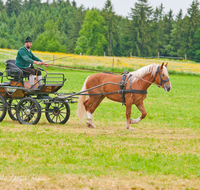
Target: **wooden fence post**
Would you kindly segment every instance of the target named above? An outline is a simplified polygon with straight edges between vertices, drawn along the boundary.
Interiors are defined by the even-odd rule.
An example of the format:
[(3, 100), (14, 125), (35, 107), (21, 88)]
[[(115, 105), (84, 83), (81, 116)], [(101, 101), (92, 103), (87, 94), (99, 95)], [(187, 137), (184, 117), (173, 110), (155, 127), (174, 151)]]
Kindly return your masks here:
[(158, 53), (158, 60), (159, 58), (159, 51)]
[(54, 66), (55, 56), (55, 55), (53, 55), (53, 64)]
[(130, 56), (132, 59), (132, 52), (130, 52)]
[(185, 60), (187, 60), (186, 53), (185, 55)]
[(104, 53), (104, 58), (105, 56), (105, 51)]
[(112, 68), (114, 68), (114, 57), (113, 59)]

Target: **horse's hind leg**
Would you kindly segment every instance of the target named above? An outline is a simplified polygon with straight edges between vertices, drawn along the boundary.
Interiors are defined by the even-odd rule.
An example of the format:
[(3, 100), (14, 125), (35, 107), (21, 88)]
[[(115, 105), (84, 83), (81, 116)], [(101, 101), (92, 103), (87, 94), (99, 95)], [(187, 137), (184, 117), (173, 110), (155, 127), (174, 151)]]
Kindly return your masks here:
[(87, 118), (87, 123), (86, 121), (87, 126), (92, 128), (96, 128), (96, 127), (93, 123), (93, 114), (95, 110), (99, 105), (101, 102), (105, 97), (106, 96), (90, 96), (89, 99), (84, 102), (85, 110), (86, 108)]
[(126, 128), (130, 130), (134, 130), (132, 129), (134, 128), (130, 127), (131, 121), (130, 116), (131, 118), (131, 113), (132, 103), (130, 103), (126, 102), (126, 122), (127, 120), (126, 124)]
[(140, 104), (136, 105), (137, 107), (140, 111), (142, 115), (138, 118), (136, 119), (130, 119), (131, 124), (136, 124), (140, 122), (140, 121), (146, 117), (147, 113), (144, 106), (143, 102)]

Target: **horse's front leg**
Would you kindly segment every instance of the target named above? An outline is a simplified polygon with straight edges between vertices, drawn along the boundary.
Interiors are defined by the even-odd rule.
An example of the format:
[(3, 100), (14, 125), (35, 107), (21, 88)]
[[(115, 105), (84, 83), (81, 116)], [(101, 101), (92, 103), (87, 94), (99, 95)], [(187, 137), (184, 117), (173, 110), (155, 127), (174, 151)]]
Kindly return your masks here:
[(130, 128), (131, 121), (130, 116), (131, 118), (131, 113), (132, 103), (126, 103), (126, 128), (129, 130), (134, 130), (131, 126)]
[(130, 123), (132, 124), (136, 124), (140, 122), (140, 121), (146, 117), (147, 113), (144, 106), (144, 105), (143, 101), (141, 104), (136, 105), (137, 107), (140, 111), (142, 115), (138, 118), (136, 119), (130, 119)]

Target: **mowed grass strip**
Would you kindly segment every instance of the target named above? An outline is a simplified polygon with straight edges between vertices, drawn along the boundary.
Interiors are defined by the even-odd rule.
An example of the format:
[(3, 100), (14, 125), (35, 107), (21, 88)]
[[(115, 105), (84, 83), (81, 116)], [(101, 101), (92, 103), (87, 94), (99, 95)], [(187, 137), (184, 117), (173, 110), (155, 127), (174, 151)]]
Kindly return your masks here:
[[(157, 188), (155, 178), (161, 179), (161, 176), (168, 176), (169, 179), (177, 179), (177, 182), (173, 182), (175, 188), (180, 185), (178, 181), (182, 181), (188, 188), (196, 188), (200, 178), (200, 150), (199, 145), (200, 141), (199, 114), (200, 101), (198, 100), (199, 94), (198, 85), (200, 81), (199, 76), (184, 76), (172, 75), (170, 78), (172, 85), (172, 90), (168, 93), (161, 88), (155, 86), (151, 86), (148, 91), (148, 95), (145, 101), (145, 106), (148, 114), (146, 118), (137, 125), (133, 126), (136, 130), (132, 131), (126, 130), (125, 106), (105, 99), (96, 111), (94, 115), (94, 123), (98, 129), (89, 129), (75, 117), (77, 104), (70, 104), (71, 110), (71, 116), (68, 122), (64, 125), (53, 125), (48, 123), (44, 115), (36, 126), (21, 125), (12, 121), (7, 115), (0, 127), (0, 175), (8, 176), (12, 175), (19, 176), (23, 175), (30, 176), (44, 176), (51, 179), (48, 184), (54, 184), (52, 179), (62, 179), (65, 175), (73, 177), (84, 176), (88, 179), (93, 179), (100, 180), (103, 176), (111, 178), (112, 184), (117, 183), (113, 187), (117, 187), (118, 182), (123, 187), (122, 183), (125, 179), (128, 181), (145, 178), (148, 181), (153, 178), (151, 186)], [(49, 68), (49, 72), (64, 72), (67, 80), (64, 86), (60, 92), (68, 92), (79, 91), (88, 75), (93, 73), (56, 69)], [(132, 118), (136, 118), (140, 116), (139, 111), (133, 106)], [(159, 182), (159, 187), (170, 187), (170, 181), (166, 182), (164, 179), (164, 182)], [(136, 186), (123, 186), (130, 187), (147, 187), (142, 183)], [(80, 185), (80, 187), (89, 187), (89, 183), (88, 186)], [(76, 179), (77, 183), (81, 182)], [(60, 183), (59, 187), (63, 187)], [(100, 186), (103, 188), (108, 186)]]
[[(192, 175), (200, 177), (200, 165), (199, 150), (198, 146), (200, 142), (200, 139), (184, 139), (162, 138), (161, 133), (159, 138), (151, 138), (150, 135), (143, 138), (135, 133), (131, 134), (123, 134), (119, 127), (116, 128), (116, 133), (106, 133), (106, 131), (99, 130), (99, 133), (94, 134), (89, 132), (89, 134), (85, 128), (85, 132), (75, 133), (65, 129), (56, 131), (53, 127), (48, 125), (44, 127), (40, 126), (31, 127), (28, 131), (23, 127), (24, 131), (6, 131), (7, 126), (1, 129), (1, 151), (3, 154), (0, 159), (1, 164), (1, 172), (6, 173), (25, 174), (44, 174), (48, 175), (70, 173), (79, 174), (81, 173), (96, 176), (116, 173), (125, 174), (129, 171), (142, 171), (149, 174), (173, 174), (176, 176), (189, 177)], [(78, 131), (78, 128), (73, 129)], [(143, 128), (141, 131), (145, 131)]]

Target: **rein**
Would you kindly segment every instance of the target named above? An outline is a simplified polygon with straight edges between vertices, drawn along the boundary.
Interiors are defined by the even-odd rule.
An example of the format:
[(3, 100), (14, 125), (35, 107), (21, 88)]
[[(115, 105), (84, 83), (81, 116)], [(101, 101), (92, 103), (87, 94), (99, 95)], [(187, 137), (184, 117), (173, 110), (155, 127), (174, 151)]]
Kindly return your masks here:
[(154, 82), (151, 82), (142, 78), (136, 76), (130, 75), (144, 81), (151, 84), (155, 85), (159, 87), (163, 87), (162, 86)]
[[(125, 90), (121, 90), (112, 92), (104, 93), (89, 94), (77, 94), (80, 95), (104, 95), (115, 94), (119, 93), (117, 94), (130, 93), (145, 94), (147, 94), (147, 91), (138, 90), (134, 89), (127, 89)], [(88, 90), (89, 92), (89, 89)]]
[[(117, 94), (121, 94), (122, 96), (122, 105), (125, 105), (125, 100), (124, 93), (131, 93), (131, 98), (133, 93), (142, 94), (147, 94), (147, 91), (143, 90), (132, 89), (131, 78), (131, 77), (135, 77), (148, 83), (153, 84), (159, 87), (166, 82), (170, 81), (169, 80), (169, 78), (165, 80), (163, 80), (160, 72), (162, 69), (160, 70), (158, 66), (158, 68), (156, 74), (154, 78), (154, 82), (158, 72), (160, 77), (161, 82), (159, 84), (152, 82), (149, 81), (133, 75), (129, 75), (126, 80), (126, 77), (128, 73), (124, 74), (121, 79), (120, 83), (117, 83), (109, 82), (93, 87), (89, 89), (84, 90), (77, 93), (75, 92), (71, 94), (72, 95), (65, 97), (67, 98), (65, 99), (70, 98), (76, 95), (100, 95)], [(108, 84), (119, 85), (121, 89), (122, 90), (120, 90), (113, 92), (102, 93), (88, 94), (84, 94), (84, 93), (96, 88), (98, 88), (105, 85)], [(127, 84), (130, 79), (130, 89), (125, 89)]]
[[(75, 92), (71, 94), (72, 95), (66, 97), (66, 98), (70, 98), (76, 95), (104, 95), (111, 94), (115, 94), (120, 93), (118, 94), (127, 93), (134, 93), (143, 94), (147, 94), (147, 91), (139, 90), (134, 89), (120, 90), (113, 92), (104, 93), (88, 94), (84, 94), (84, 93), (96, 88), (98, 88), (107, 84), (111, 84), (121, 86), (121, 84), (119, 83), (108, 82), (103, 84), (102, 84), (91, 88), (83, 91), (81, 91), (77, 93)], [(129, 81), (126, 81), (126, 85), (127, 83)]]

